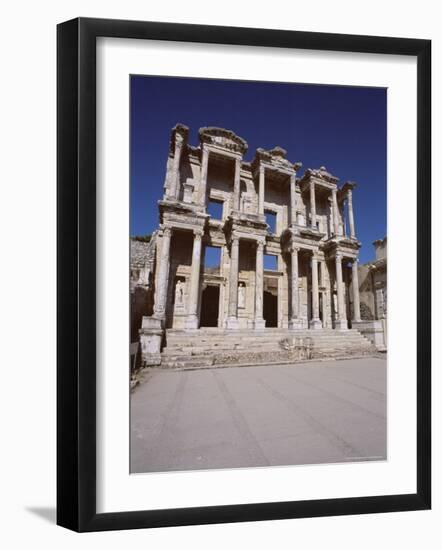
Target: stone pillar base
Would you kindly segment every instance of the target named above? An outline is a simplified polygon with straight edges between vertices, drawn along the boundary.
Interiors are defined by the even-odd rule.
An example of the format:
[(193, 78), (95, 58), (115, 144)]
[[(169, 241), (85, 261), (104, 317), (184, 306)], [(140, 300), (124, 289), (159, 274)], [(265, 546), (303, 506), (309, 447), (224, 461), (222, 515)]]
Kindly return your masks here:
[(237, 317), (228, 317), (226, 323), (226, 328), (229, 329), (234, 329), (234, 330), (239, 328), (239, 322)]
[(161, 348), (164, 330), (163, 329), (163, 320), (155, 317), (143, 317), (142, 326), (139, 332), (140, 336), (140, 342), (142, 354), (142, 360), (143, 366), (152, 366), (161, 364)]
[(290, 319), (288, 324), (288, 328), (291, 330), (298, 330), (303, 328), (303, 325), (301, 320), (297, 318), (293, 319)]
[(186, 330), (195, 330), (199, 328), (199, 321), (197, 315), (193, 314), (187, 317), (184, 324)]
[(314, 330), (323, 329), (322, 322), (319, 318), (317, 319), (313, 319), (310, 321), (310, 325), (309, 328)]
[(347, 320), (337, 320), (335, 323), (335, 329), (338, 330), (348, 330), (348, 324)]
[(366, 321), (362, 320), (360, 321), (352, 321), (352, 326), (356, 329), (364, 336), (374, 344), (378, 351), (387, 351), (386, 331), (385, 320), (372, 320)]
[(267, 322), (263, 319), (255, 319), (254, 322), (254, 329), (257, 330), (261, 330), (265, 329), (266, 323)]

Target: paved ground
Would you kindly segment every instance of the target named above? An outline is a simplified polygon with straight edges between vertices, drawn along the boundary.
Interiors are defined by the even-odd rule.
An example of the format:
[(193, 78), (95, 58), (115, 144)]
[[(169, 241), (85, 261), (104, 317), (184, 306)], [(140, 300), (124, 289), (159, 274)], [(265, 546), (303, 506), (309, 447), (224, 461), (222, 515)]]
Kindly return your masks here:
[(358, 460), (378, 460), (386, 458), (386, 360), (378, 358), (360, 359), (280, 366), (263, 366), (177, 371), (155, 370), (133, 393), (131, 399), (131, 472), (138, 472), (340, 462)]

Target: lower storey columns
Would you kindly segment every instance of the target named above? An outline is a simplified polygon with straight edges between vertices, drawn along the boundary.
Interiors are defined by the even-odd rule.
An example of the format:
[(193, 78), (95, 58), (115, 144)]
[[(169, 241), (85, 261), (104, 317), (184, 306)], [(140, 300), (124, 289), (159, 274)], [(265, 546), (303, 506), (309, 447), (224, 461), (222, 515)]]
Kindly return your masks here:
[(163, 229), (158, 276), (156, 283), (156, 288), (154, 308), (154, 317), (163, 321), (164, 321), (166, 315), (165, 311), (166, 307), (169, 272), (170, 244), (171, 240), (172, 230), (167, 227)]
[(231, 241), (230, 262), (229, 294), (228, 315), (226, 325), (226, 329), (235, 329), (239, 328), (237, 313), (238, 305), (238, 274), (239, 262), (238, 264), (239, 256), (239, 239), (237, 236), (233, 236)]
[(263, 301), (264, 279), (263, 257), (264, 245), (264, 240), (257, 240), (256, 257), (256, 267), (255, 290), (255, 313), (254, 328), (259, 330), (265, 328), (265, 321), (263, 317)]
[(353, 322), (357, 322), (361, 321), (360, 310), (359, 282), (358, 279), (358, 260), (354, 258), (352, 265), (352, 279), (353, 301)]
[(302, 328), (302, 324), (299, 315), (299, 301), (298, 260), (298, 255), (299, 249), (296, 247), (292, 247), (290, 252), (291, 258), (290, 287), (291, 292), (290, 297), (291, 300), (290, 305), (290, 310), (289, 329), (295, 329)]
[(315, 329), (322, 329), (322, 323), (319, 316), (319, 292), (318, 269), (318, 258), (315, 252), (312, 255), (311, 263), (312, 273), (312, 319), (310, 323), (310, 328)]
[(185, 324), (186, 328), (197, 329), (199, 325), (198, 314), (198, 301), (200, 277), (201, 265), (201, 251), (202, 231), (195, 231), (194, 234), (191, 271), (190, 279), (189, 298), (188, 302), (189, 306), (187, 319)]
[(348, 328), (346, 316), (344, 297), (344, 289), (342, 273), (342, 256), (340, 253), (336, 253), (335, 259), (336, 267), (336, 276), (337, 298), (337, 310), (338, 308), (335, 324), (336, 328), (343, 330)]

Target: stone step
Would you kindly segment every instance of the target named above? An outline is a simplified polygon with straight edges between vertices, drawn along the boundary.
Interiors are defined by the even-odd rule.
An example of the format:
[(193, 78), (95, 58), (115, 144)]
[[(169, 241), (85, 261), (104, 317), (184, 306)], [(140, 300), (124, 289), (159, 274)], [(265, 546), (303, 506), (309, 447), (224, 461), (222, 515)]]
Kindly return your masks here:
[(248, 335), (232, 337), (222, 337), (218, 336), (214, 337), (203, 336), (186, 338), (184, 337), (166, 337), (167, 342), (199, 342), (203, 341), (211, 342), (258, 341), (278, 341), (286, 338), (293, 339), (291, 338), (302, 339), (309, 338), (313, 340), (331, 339), (336, 340), (351, 340), (365, 338), (360, 334), (337, 335), (329, 334), (299, 335), (284, 334), (275, 336), (271, 335), (260, 336)]
[[(305, 361), (309, 352), (311, 359), (346, 357), (354, 355), (362, 355), (373, 352), (373, 347), (370, 341), (355, 329), (344, 331), (338, 331), (327, 329), (317, 331), (303, 330), (295, 331), (284, 329), (268, 329), (261, 331), (247, 330), (227, 331), (223, 329), (201, 329), (195, 332), (188, 332), (174, 329), (166, 330), (166, 346), (163, 350), (161, 364), (162, 368), (203, 368), (213, 366), (229, 366), (241, 364), (266, 364)], [(294, 339), (303, 340), (311, 343), (310, 352), (306, 349), (285, 350), (279, 343), (285, 339)]]
[[(282, 346), (271, 344), (256, 344), (251, 348), (248, 346), (231, 346), (227, 345), (219, 346), (176, 346), (163, 348), (163, 354), (170, 355), (178, 354), (193, 355), (201, 353), (215, 353), (219, 351), (248, 351), (252, 348), (255, 351), (270, 351), (284, 349)], [(317, 343), (312, 345), (313, 349), (323, 350), (330, 349), (352, 349), (356, 347), (371, 347), (371, 343), (365, 340), (362, 340), (357, 342), (328, 342), (320, 344)]]
[(313, 331), (314, 330), (306, 332), (291, 332), (287, 331), (279, 333), (259, 332), (236, 333), (217, 334), (219, 333), (209, 334), (205, 334), (197, 332), (193, 333), (170, 334), (166, 332), (166, 339), (171, 340), (178, 340), (209, 339), (213, 340), (220, 339), (242, 339), (249, 338), (251, 339), (270, 338), (274, 339), (287, 337), (300, 338), (313, 337), (317, 338), (330, 336), (337, 338), (346, 338), (356, 336), (363, 336), (358, 331), (325, 331), (321, 330)]
[[(206, 348), (211, 349), (239, 349), (243, 348), (247, 349), (251, 347), (258, 347), (280, 348), (280, 340), (266, 341), (257, 341), (251, 342), (245, 341), (241, 341), (227, 342), (229, 341), (219, 342), (202, 341), (194, 342), (177, 342), (167, 343), (166, 349), (170, 350), (175, 349), (197, 349), (197, 350)], [(323, 347), (328, 345), (351, 346), (363, 343), (369, 344), (368, 340), (364, 338), (339, 340), (329, 338), (331, 339), (312, 339), (312, 347)]]

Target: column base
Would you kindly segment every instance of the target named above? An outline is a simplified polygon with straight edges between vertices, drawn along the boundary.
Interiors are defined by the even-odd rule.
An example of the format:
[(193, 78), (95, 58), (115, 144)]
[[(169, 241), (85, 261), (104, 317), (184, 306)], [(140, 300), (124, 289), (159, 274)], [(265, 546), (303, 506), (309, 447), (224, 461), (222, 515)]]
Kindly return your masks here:
[(265, 329), (266, 325), (266, 321), (265, 320), (261, 318), (262, 319), (255, 319), (254, 322), (254, 329), (257, 330), (261, 330)]
[(239, 322), (237, 317), (228, 317), (226, 323), (226, 328), (229, 329), (234, 329), (234, 330), (239, 328)]
[(335, 323), (335, 329), (338, 330), (348, 330), (348, 324), (347, 320), (337, 320)]
[(142, 326), (139, 332), (143, 366), (152, 366), (161, 364), (161, 350), (163, 335), (162, 320), (154, 317), (146, 317), (148, 316), (142, 318)]
[(184, 325), (186, 330), (197, 330), (199, 327), (199, 320), (196, 314), (190, 314), (186, 319)]
[(290, 319), (288, 324), (288, 328), (291, 330), (298, 330), (303, 328), (303, 325), (301, 320), (297, 318), (293, 319)]
[(318, 318), (314, 319), (313, 318), (310, 322), (309, 328), (315, 330), (321, 329), (323, 328), (322, 321)]
[(146, 328), (151, 328), (158, 327), (165, 328), (166, 322), (166, 317), (165, 313), (158, 313), (154, 312), (152, 316), (148, 317), (143, 317), (142, 324), (143, 322), (142, 326), (146, 326)]

